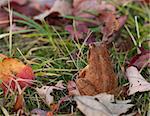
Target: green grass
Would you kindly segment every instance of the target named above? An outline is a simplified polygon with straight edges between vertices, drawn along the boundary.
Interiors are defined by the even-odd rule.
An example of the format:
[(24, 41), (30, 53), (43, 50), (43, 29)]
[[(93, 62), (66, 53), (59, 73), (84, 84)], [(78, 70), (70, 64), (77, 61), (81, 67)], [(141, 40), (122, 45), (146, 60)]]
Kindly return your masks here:
[[(41, 25), (37, 23), (29, 18), (18, 13), (14, 12), (14, 14), (24, 19), (15, 21), (20, 25), (24, 25), (29, 27), (29, 29), (15, 32), (7, 33), (2, 31), (0, 35), (0, 52), (9, 56), (15, 57), (23, 61), (32, 67), (35, 72), (36, 77), (35, 86), (40, 87), (44, 85), (52, 85), (56, 83), (60, 80), (64, 80), (65, 85), (68, 80), (72, 80), (78, 71), (87, 65), (87, 46), (83, 44), (79, 44), (71, 39), (68, 39), (68, 33), (63, 28), (59, 27), (55, 27), (48, 25), (44, 20)], [(122, 66), (124, 66), (126, 61), (128, 61), (137, 51), (137, 47), (141, 45), (148, 49), (148, 44), (144, 42), (150, 37), (150, 25), (145, 25), (144, 22), (149, 22), (150, 10), (148, 6), (131, 3), (126, 6), (118, 6), (118, 14), (124, 14), (128, 15), (128, 20), (125, 26), (121, 32), (121, 36), (126, 39), (130, 37), (132, 38), (133, 44), (132, 48), (127, 52), (117, 52), (114, 46), (110, 49), (110, 52), (114, 66), (115, 71), (119, 78), (119, 84), (122, 85), (128, 82), (125, 78), (124, 73), (122, 70)], [(25, 111), (28, 112), (35, 108), (40, 108), (45, 110), (49, 110), (48, 106), (44, 104), (41, 99), (33, 88), (29, 88), (24, 92), (24, 96), (26, 104)], [(135, 105), (133, 111), (138, 110), (141, 115), (145, 115), (149, 108), (149, 92), (145, 92), (143, 93), (137, 93), (134, 95), (129, 97)], [(13, 106), (12, 105), (14, 102), (14, 96), (7, 96), (5, 100), (5, 108), (11, 115)], [(59, 113), (69, 113), (71, 109), (72, 104), (70, 101), (63, 104), (60, 108)], [(60, 92), (60, 91), (55, 93), (55, 97), (56, 101), (67, 94), (65, 90)], [(81, 57), (74, 59), (70, 54), (78, 50), (82, 53)], [(77, 20), (90, 21), (92, 20), (87, 20), (81, 19), (77, 17), (66, 17), (67, 18), (72, 18)], [(100, 32), (98, 28), (93, 29), (95, 33)], [(148, 74), (147, 70), (145, 69), (141, 72)], [(0, 90), (0, 101), (2, 97), (3, 98)], [(0, 114), (2, 114), (2, 111), (0, 111)], [(147, 79), (148, 75), (146, 75)]]

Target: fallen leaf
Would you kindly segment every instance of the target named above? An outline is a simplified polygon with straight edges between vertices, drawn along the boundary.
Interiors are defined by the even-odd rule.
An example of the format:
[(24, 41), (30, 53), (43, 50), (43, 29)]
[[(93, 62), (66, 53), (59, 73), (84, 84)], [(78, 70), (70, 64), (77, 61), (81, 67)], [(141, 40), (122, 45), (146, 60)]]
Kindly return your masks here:
[(133, 42), (132, 42), (131, 38), (125, 38), (121, 37), (119, 38), (115, 41), (114, 46), (117, 52), (125, 52), (131, 50), (133, 46)]
[[(102, 41), (108, 44), (112, 42), (118, 34), (120, 30), (123, 26), (125, 23), (127, 19), (127, 16), (122, 16), (120, 17), (116, 16), (116, 11), (115, 7), (111, 4), (105, 1), (99, 0), (92, 0), (94, 1), (88, 0), (74, 0), (73, 3), (73, 16), (79, 17), (84, 19), (89, 20), (89, 22), (77, 20), (75, 24), (75, 27), (71, 26), (70, 25), (66, 27), (66, 30), (70, 33), (72, 38), (79, 41), (80, 40), (85, 40), (87, 33), (89, 31), (89, 27), (97, 26), (102, 27), (100, 31), (103, 35)], [(95, 42), (95, 38), (94, 40), (93, 37), (95, 35), (91, 35), (88, 40), (90, 40), (86, 42), (89, 43), (87, 44)], [(104, 25), (106, 26), (103, 26)]]
[(58, 104), (51, 104), (50, 109), (51, 107), (52, 112), (54, 112), (58, 110), (59, 106)]
[(110, 4), (105, 2), (106, 1), (98, 0), (91, 0), (93, 1), (89, 0), (74, 0), (73, 3), (73, 8), (74, 6), (73, 13), (74, 15), (80, 17), (87, 18), (91, 18), (95, 17), (95, 16), (87, 12), (89, 12), (98, 13), (104, 10), (111, 10), (109, 11), (113, 12), (115, 11), (115, 7), (114, 6)]
[(31, 67), (24, 64), (20, 61), (17, 59), (10, 58), (4, 57), (1, 55), (3, 59), (0, 63), (0, 80), (2, 80), (2, 84), (0, 84), (0, 85), (4, 91), (5, 94), (10, 86), (10, 89), (14, 89), (16, 88), (16, 84), (13, 80), (13, 79), (17, 81), (21, 87), (22, 88), (27, 87), (25, 86), (31, 85), (32, 82), (31, 82), (35, 77), (33, 71)]
[(11, 2), (15, 2), (19, 4), (19, 5), (23, 5), (27, 3), (29, 1), (27, 0), (10, 0)]
[[(102, 41), (106, 42), (104, 41), (106, 41), (107, 44), (113, 43), (111, 42), (118, 39), (116, 38), (119, 38), (120, 34), (120, 31), (123, 27), (126, 22), (128, 17), (126, 16), (128, 15), (123, 15), (125, 16), (121, 16), (119, 17), (115, 16), (115, 19), (113, 19), (113, 22), (112, 20), (110, 24), (109, 22), (110, 26), (109, 24), (108, 26), (107, 21), (104, 27), (105, 29), (106, 27), (106, 32), (104, 30), (103, 35)], [(112, 30), (108, 29), (108, 30), (111, 30), (107, 32), (107, 27), (108, 28), (109, 28), (109, 26), (112, 28)], [(114, 25), (115, 22), (115, 27)], [(106, 34), (107, 33), (108, 33), (108, 35)], [(111, 20), (111, 16), (110, 19)], [(115, 20), (116, 19), (116, 22)]]
[(3, 28), (8, 26), (9, 22), (9, 17), (7, 13), (0, 7), (0, 28)]
[(50, 111), (48, 112), (47, 112), (46, 116), (54, 116), (54, 113)]
[(127, 16), (122, 16), (118, 18), (115, 16), (116, 15), (110, 12), (106, 13), (108, 12), (102, 12), (99, 17), (100, 18), (100, 22), (101, 20), (104, 24), (104, 25), (101, 32), (102, 32), (103, 36), (102, 38), (102, 42), (104, 42), (108, 44), (112, 42), (118, 34), (118, 33), (124, 25), (127, 19)]
[(55, 86), (56, 87), (63, 89), (65, 89), (65, 88), (63, 84), (63, 80), (60, 80), (60, 82), (59, 80)]
[(51, 8), (54, 4), (56, 0), (28, 0), (30, 1), (30, 5), (33, 7), (34, 7), (40, 11), (44, 11)]
[[(15, 2), (11, 2), (10, 4), (12, 9), (15, 11), (27, 16), (32, 17), (37, 15), (41, 12), (38, 10), (34, 7), (30, 6), (29, 2), (28, 4), (21, 5)], [(17, 17), (15, 15), (14, 19), (16, 19), (17, 18), (17, 19), (21, 17)]]
[(67, 88), (70, 96), (75, 95), (80, 95), (80, 93), (75, 82), (73, 81), (68, 81)]
[(36, 116), (34, 115), (39, 116), (54, 116), (54, 113), (58, 108), (59, 107), (58, 104), (53, 104), (51, 105), (50, 106), (50, 107), (52, 111), (45, 111), (37, 108), (32, 110), (31, 112), (31, 116)]
[(145, 4), (145, 3), (149, 4), (150, 2), (150, 0), (138, 0), (140, 1)]
[(129, 65), (130, 66), (134, 65), (135, 66), (139, 69), (143, 68), (147, 66), (148, 67), (150, 67), (150, 50), (145, 50), (144, 48), (140, 48), (140, 52), (142, 53), (138, 54), (137, 54), (134, 56), (132, 58)]
[[(75, 29), (72, 25), (68, 25), (65, 27), (65, 31), (66, 29), (70, 34), (72, 36), (68, 37), (71, 38), (78, 42), (83, 42), (84, 40), (87, 45), (91, 43), (95, 42), (95, 37), (94, 39), (92, 35), (89, 36), (88, 34), (90, 31), (87, 26), (88, 25), (86, 25), (83, 23), (78, 23), (75, 27)], [(86, 42), (85, 39), (85, 38), (87, 38)]]
[[(26, 27), (18, 26), (14, 23), (14, 25), (13, 23), (11, 27), (12, 31), (16, 31), (27, 30), (27, 27), (25, 26)], [(6, 28), (6, 31), (9, 31), (10, 30), (10, 26)]]
[(58, 81), (56, 85), (54, 86), (44, 86), (40, 88), (35, 88), (35, 89), (41, 98), (43, 98), (44, 101), (49, 107), (51, 103), (52, 104), (54, 101), (54, 96), (51, 95), (51, 93), (52, 93), (54, 89), (59, 90), (63, 90), (65, 88), (62, 84), (62, 81)]
[(89, 31), (87, 27), (83, 24), (79, 24), (79, 25), (75, 27), (77, 29), (73, 29), (75, 28), (71, 25), (67, 25), (65, 28), (65, 30), (66, 30), (71, 34), (71, 38), (75, 38), (76, 42), (77, 41), (84, 38), (84, 35)]
[(72, 14), (72, 10), (71, 3), (69, 1), (63, 0), (56, 0), (50, 11), (50, 13), (54, 12), (58, 12), (61, 16), (71, 15)]
[(104, 44), (96, 43), (98, 44), (94, 44), (90, 45), (89, 49), (88, 60), (88, 64), (79, 74), (78, 79), (76, 79), (76, 83), (79, 90), (82, 96), (83, 95), (95, 95), (102, 92), (108, 92), (112, 90), (117, 88), (117, 78), (113, 70), (113, 69), (109, 55), (106, 45)]
[[(33, 2), (31, 6), (31, 1), (25, 0), (10, 0), (10, 5), (13, 10), (14, 11), (18, 12), (24, 15), (31, 17), (35, 16), (41, 13), (41, 11), (40, 11), (36, 8), (33, 6)], [(7, 6), (8, 1), (5, 1), (5, 2), (1, 4), (0, 11), (0, 28), (3, 28), (8, 26), (9, 24), (9, 13), (4, 9), (5, 7), (8, 8), (8, 4)], [(13, 15), (13, 19), (12, 17), (13, 21), (15, 19), (19, 19), (21, 18)]]
[(0, 54), (0, 57), (1, 61), (5, 58), (9, 58), (5, 55), (3, 54)]
[(129, 87), (129, 91), (128, 95), (131, 95), (137, 92), (141, 92), (150, 91), (150, 83), (146, 81), (143, 77), (139, 72), (137, 68), (133, 66), (131, 66), (127, 68), (126, 71), (126, 75), (129, 81), (129, 85), (130, 83)]
[[(94, 99), (95, 99), (102, 103), (109, 108), (112, 113), (115, 114), (119, 115), (120, 114), (127, 112), (129, 108), (130, 108), (134, 105), (132, 104), (127, 104), (131, 102), (131, 100), (122, 100), (124, 101), (119, 100), (115, 100), (114, 95), (109, 94), (105, 93), (101, 93), (103, 94), (99, 94), (95, 96), (94, 95)], [(121, 110), (118, 110), (119, 109)]]
[(42, 110), (38, 108), (36, 108), (31, 111), (31, 116), (36, 116), (34, 115), (39, 116), (47, 116), (47, 111)]
[(133, 107), (133, 104), (127, 104), (131, 102), (130, 100), (120, 101), (119, 101), (115, 103), (114, 104), (115, 99), (114, 101), (114, 96), (109, 94), (104, 93), (100, 93), (102, 94), (99, 94), (95, 96), (75, 96), (74, 99), (77, 103), (77, 106), (81, 112), (85, 114), (87, 116), (108, 116), (115, 115), (117, 116), (123, 113), (126, 113), (127, 112), (129, 108)]
[(117, 20), (115, 15), (113, 13), (103, 12), (100, 14), (100, 18), (99, 16), (100, 20), (102, 20), (103, 21), (105, 25), (102, 30), (103, 36), (103, 38), (107, 38), (111, 35), (117, 30), (118, 30), (119, 26), (119, 24), (118, 20)]
[(7, 3), (7, 1), (5, 0), (1, 0), (0, 2), (0, 6), (1, 6)]
[(14, 107), (14, 111), (17, 111), (23, 108), (24, 104), (24, 99), (23, 94), (19, 94), (17, 97)]
[(70, 14), (72, 14), (72, 10), (71, 3), (67, 2), (69, 1), (63, 0), (56, 0), (53, 5), (51, 9), (46, 11), (39, 15), (34, 17), (34, 19), (42, 20), (52, 13), (56, 12), (60, 14), (60, 16), (72, 15)]
[[(66, 8), (66, 6), (64, 7), (61, 6), (63, 2), (61, 1), (63, 0), (60, 0), (61, 4), (58, 4), (54, 5), (54, 3), (58, 0), (10, 0), (10, 4), (11, 8), (14, 11), (18, 12), (31, 18), (31, 19), (35, 16), (42, 14), (45, 14), (42, 12), (48, 12), (46, 11), (52, 9), (51, 12), (52, 12), (56, 9), (56, 7), (60, 7), (60, 8), (57, 8), (61, 13), (64, 11), (65, 14), (66, 11), (69, 12), (72, 10), (65, 11), (63, 10)], [(4, 28), (3, 29), (9, 25), (9, 13), (3, 8), (8, 8), (8, 1), (6, 0), (0, 0), (0, 28)], [(15, 20), (17, 19), (21, 20), (25, 20), (21, 18), (14, 15), (13, 16), (13, 23), (14, 21)], [(55, 6), (55, 7), (54, 9), (53, 6)], [(61, 10), (59, 9), (61, 8), (62, 9)]]

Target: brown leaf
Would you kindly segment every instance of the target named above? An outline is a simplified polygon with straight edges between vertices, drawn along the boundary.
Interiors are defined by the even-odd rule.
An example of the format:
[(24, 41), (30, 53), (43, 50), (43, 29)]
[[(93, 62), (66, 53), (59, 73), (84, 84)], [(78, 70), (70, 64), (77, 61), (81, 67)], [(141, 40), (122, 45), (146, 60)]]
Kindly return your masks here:
[[(30, 4), (21, 5), (15, 2), (11, 2), (11, 4), (10, 4), (12, 9), (15, 11), (20, 13), (24, 15), (32, 17), (37, 15), (41, 12), (39, 11), (35, 8), (31, 6), (30, 5)], [(17, 18), (18, 18), (18, 17), (17, 16)]]
[(1, 8), (0, 9), (0, 28), (2, 28), (8, 26), (9, 22), (9, 17), (7, 13)]
[(89, 30), (85, 24), (80, 24), (76, 26), (76, 29), (73, 29), (75, 28), (71, 25), (67, 25), (65, 28), (65, 30), (66, 30), (71, 34), (71, 38), (75, 38), (76, 42), (77, 41), (84, 38), (86, 37), (84, 35), (88, 33)]
[(99, 17), (99, 20), (103, 22), (104, 24), (104, 25), (101, 32), (102, 32), (103, 36), (102, 40), (103, 42), (107, 42), (107, 44), (112, 42), (113, 40), (120, 30), (124, 25), (127, 19), (127, 18), (126, 14), (125, 16), (118, 17), (120, 18), (116, 17), (116, 15), (110, 12), (105, 12), (107, 11), (103, 12), (102, 12)]
[(59, 104), (54, 104), (56, 103), (50, 105), (50, 107), (52, 112), (54, 112), (58, 110), (59, 106)]
[(131, 58), (131, 60), (129, 66), (135, 66), (139, 69), (146, 67), (150, 67), (150, 50), (147, 50), (141, 47), (140, 49), (139, 47), (139, 49), (141, 53), (137, 54)]
[(89, 0), (74, 0), (73, 3), (73, 8), (74, 6), (73, 13), (76, 17), (77, 16), (87, 18), (91, 18), (94, 16), (87, 12), (91, 12), (98, 13), (103, 10), (109, 10), (113, 12), (115, 11), (115, 7), (113, 5), (103, 2), (105, 1), (99, 0), (91, 0), (93, 1)]
[[(36, 8), (34, 4), (33, 6), (34, 3), (30, 1), (30, 2), (26, 0), (10, 0), (10, 5), (13, 10), (14, 11), (18, 12), (24, 15), (32, 17), (37, 15), (42, 12), (38, 11), (40, 10)], [(3, 28), (8, 26), (9, 24), (9, 14), (6, 10), (5, 11), (3, 7), (7, 7), (8, 5), (7, 6), (7, 1), (3, 3), (0, 3), (0, 6), (2, 6), (0, 9), (0, 27)], [(13, 16), (13, 19), (19, 19), (17, 18), (21, 19), (19, 17)]]
[(25, 0), (12, 0), (10, 1), (15, 2), (19, 4), (19, 5), (23, 5), (27, 3), (29, 1)]
[(119, 24), (118, 20), (117, 20), (115, 15), (111, 13), (110, 13), (105, 12), (101, 13), (99, 18), (101, 18), (99, 19), (103, 21), (105, 25), (102, 30), (103, 36), (104, 37), (108, 38), (109, 36), (113, 34), (117, 29), (118, 31), (119, 25)]
[(46, 116), (54, 116), (54, 113), (50, 111), (48, 112), (47, 112)]
[(23, 94), (19, 94), (17, 97), (14, 108), (14, 111), (17, 111), (23, 108), (24, 104), (24, 101)]
[(80, 72), (77, 81), (76, 79), (77, 86), (82, 96), (83, 95), (95, 95), (102, 92), (108, 92), (112, 90), (117, 88), (117, 78), (113, 70), (113, 69), (109, 55), (106, 45), (104, 44), (97, 43), (97, 44), (90, 45), (90, 47), (88, 59), (88, 65)]

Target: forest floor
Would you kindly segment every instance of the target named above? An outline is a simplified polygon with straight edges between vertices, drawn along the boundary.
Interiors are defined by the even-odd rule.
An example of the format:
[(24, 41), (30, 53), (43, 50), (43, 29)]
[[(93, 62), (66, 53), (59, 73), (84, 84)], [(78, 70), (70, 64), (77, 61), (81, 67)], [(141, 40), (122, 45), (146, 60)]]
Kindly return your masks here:
[[(0, 114), (7, 115), (21, 114), (28, 115), (35, 112), (41, 116), (43, 115), (52, 116), (53, 114), (62, 115), (82, 115), (86, 113), (76, 106), (75, 100), (69, 94), (68, 85), (68, 81), (74, 82), (78, 84), (77, 81), (78, 75), (82, 75), (81, 70), (86, 66), (93, 66), (92, 63), (95, 65), (100, 62), (95, 58), (98, 54), (102, 55), (101, 51), (94, 51), (96, 48), (92, 51), (89, 47), (97, 42), (106, 44), (112, 64), (112, 69), (116, 75), (118, 84), (116, 85), (118, 86), (127, 88), (123, 94), (117, 94), (116, 99), (121, 100), (131, 100), (131, 104), (135, 105), (126, 113), (135, 113), (135, 115), (144, 115), (142, 116), (150, 115), (150, 96), (149, 92), (150, 88), (149, 67), (149, 61), (144, 61), (150, 58), (149, 45), (150, 47), (150, 11), (148, 3), (141, 1), (116, 2), (115, 0), (109, 3), (104, 3), (106, 5), (98, 4), (110, 10), (110, 12), (103, 9), (99, 11), (94, 4), (87, 0), (91, 5), (89, 9), (94, 9), (94, 11), (85, 11), (83, 14), (79, 12), (86, 10), (87, 5), (84, 1), (78, 0), (80, 3), (75, 5), (73, 9), (74, 14), (72, 15), (61, 6), (61, 12), (57, 9), (60, 16), (56, 13), (51, 13), (45, 17), (40, 16), (36, 17), (39, 20), (34, 20), (37, 14), (33, 17), (30, 13), (26, 13), (27, 8), (20, 7), (18, 2), (12, 2), (10, 6), (4, 5), (8, 15), (9, 24), (1, 24), (2, 8), (0, 8), (0, 53), (14, 59), (18, 59), (29, 66), (31, 66), (35, 76), (35, 80), (32, 80), (33, 84), (26, 88), (21, 94), (21, 98), (19, 98), (18, 90), (9, 91), (5, 96), (4, 94), (4, 90), (0, 88)], [(54, 92), (48, 93), (55, 97), (54, 98), (52, 105), (47, 104), (48, 101), (41, 97), (35, 88), (45, 86), (56, 87)], [(134, 78), (139, 76), (140, 74), (145, 81), (141, 81), (142, 86), (135, 87), (138, 83), (126, 78)], [(134, 74), (130, 77), (126, 77), (128, 68), (133, 65), (136, 66), (137, 72), (131, 71)], [(55, 86), (61, 79), (63, 82), (63, 89), (59, 89)], [(102, 62), (100, 66), (109, 71), (109, 65)], [(2, 72), (2, 66), (0, 66), (0, 78), (1, 84), (3, 83)], [(128, 95), (127, 92), (130, 88), (135, 91), (132, 95)], [(93, 70), (94, 71), (85, 74), (93, 75), (93, 73), (100, 73)], [(110, 72), (103, 71), (107, 75), (111, 75)], [(135, 85), (133, 89), (128, 86), (132, 84)], [(78, 88), (81, 93), (85, 89)], [(141, 90), (135, 90), (140, 87), (142, 92), (137, 92)], [(20, 100), (17, 104), (16, 97)], [(94, 80), (95, 76), (89, 76)], [(10, 7), (14, 9), (12, 13)], [(31, 10), (32, 14), (36, 11)], [(19, 104), (19, 108), (15, 105)], [(3, 62), (3, 58), (0, 62)], [(97, 60), (95, 62), (91, 60)], [(88, 75), (84, 77), (88, 78)], [(149, 84), (149, 86), (143, 84)], [(17, 13), (21, 11), (21, 13)], [(139, 67), (139, 63), (141, 63)], [(106, 82), (108, 82), (109, 78)]]

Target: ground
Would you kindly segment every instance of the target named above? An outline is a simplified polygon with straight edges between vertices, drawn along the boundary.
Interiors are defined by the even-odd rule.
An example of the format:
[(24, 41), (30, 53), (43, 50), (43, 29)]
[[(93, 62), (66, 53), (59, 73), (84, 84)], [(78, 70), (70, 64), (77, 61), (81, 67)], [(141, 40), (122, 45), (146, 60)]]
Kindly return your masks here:
[[(83, 42), (80, 43), (76, 41), (69, 36), (69, 32), (66, 31), (63, 26), (54, 26), (50, 25), (45, 21), (38, 23), (34, 21), (28, 17), (15, 13), (26, 20), (16, 22), (17, 24), (23, 27), (27, 27), (27, 29), (18, 31), (14, 33), (10, 32), (9, 34), (5, 29), (0, 29), (0, 53), (8, 56), (14, 58), (18, 58), (26, 64), (30, 65), (34, 71), (36, 78), (34, 83), (32, 87), (27, 88), (24, 93), (25, 104), (24, 110), (28, 113), (35, 108), (40, 108), (40, 109), (48, 111), (49, 107), (44, 103), (37, 93), (34, 88), (37, 87), (41, 87), (45, 85), (52, 85), (56, 84), (59, 80), (63, 80), (66, 87), (69, 80), (74, 80), (79, 70), (84, 68), (87, 64), (88, 45)], [(122, 86), (128, 84), (128, 81), (124, 73), (125, 70), (128, 63), (127, 62), (136, 54), (138, 45), (140, 45), (146, 49), (150, 48), (149, 47), (150, 29), (149, 19), (150, 15), (150, 10), (148, 5), (143, 3), (132, 2), (128, 4), (116, 6), (118, 15), (127, 15), (127, 21), (119, 33), (122, 35), (111, 43), (109, 50), (115, 72), (119, 78), (118, 83)], [(135, 105), (130, 112), (138, 111), (139, 114), (145, 116), (149, 108), (149, 103), (150, 99), (149, 96), (149, 92), (144, 92), (142, 93), (137, 93), (131, 96), (126, 97), (125, 99), (131, 99), (133, 104)], [(74, 102), (70, 101), (62, 104), (59, 109), (58, 114), (69, 114), (71, 111), (71, 106), (75, 107)], [(13, 113), (13, 106), (10, 104), (14, 104), (15, 94), (6, 96), (5, 97), (5, 107), (10, 114)], [(62, 91), (56, 91), (52, 94), (55, 96), (55, 103), (61, 98), (67, 95), (67, 89)], [(90, 28), (93, 29), (96, 37), (95, 38), (100, 42), (102, 37), (103, 36), (99, 34), (99, 30), (96, 26), (95, 28)], [(149, 77), (148, 68), (143, 68), (142, 73), (143, 77), (148, 81), (150, 81)], [(2, 89), (0, 91), (0, 105), (4, 97)], [(78, 57), (74, 54), (79, 50), (82, 54)], [(81, 115), (78, 109), (73, 109), (77, 114)], [(126, 41), (120, 45), (119, 41)], [(119, 96), (118, 99), (124, 99), (124, 97)], [(0, 114), (3, 114), (1, 109)], [(119, 46), (116, 46), (117, 43)]]

